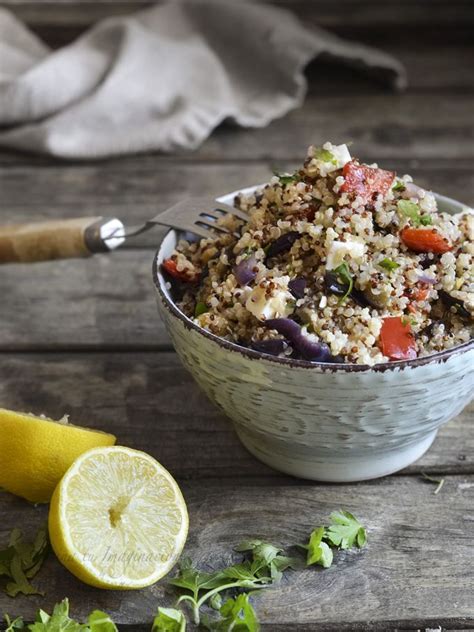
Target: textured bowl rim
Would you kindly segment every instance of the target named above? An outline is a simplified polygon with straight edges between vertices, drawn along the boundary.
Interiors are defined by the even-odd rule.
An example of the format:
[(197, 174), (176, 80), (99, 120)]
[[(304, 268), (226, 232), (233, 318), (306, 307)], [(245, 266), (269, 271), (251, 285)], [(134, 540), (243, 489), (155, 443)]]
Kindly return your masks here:
[[(274, 356), (241, 346), (236, 343), (224, 339), (199, 326), (183, 313), (167, 295), (163, 288), (166, 281), (158, 267), (158, 259), (165, 241), (172, 232), (178, 235), (178, 231), (170, 229), (163, 237), (154, 256), (152, 268), (153, 283), (161, 298), (164, 305), (169, 311), (174, 316), (189, 330), (193, 330), (226, 350), (238, 353), (250, 359), (264, 360), (281, 367), (286, 366), (333, 372), (373, 372), (377, 373), (432, 364), (445, 363), (451, 356), (465, 353), (474, 348), (474, 339), (446, 350), (411, 360), (394, 361), (376, 364), (372, 366), (346, 363), (335, 363), (313, 362), (306, 360), (299, 360)], [(225, 195), (215, 199), (222, 202), (239, 193), (246, 193), (254, 191), (264, 185), (254, 185)], [(460, 210), (470, 208), (457, 201), (447, 197), (435, 194), (438, 200), (449, 206), (457, 206)]]

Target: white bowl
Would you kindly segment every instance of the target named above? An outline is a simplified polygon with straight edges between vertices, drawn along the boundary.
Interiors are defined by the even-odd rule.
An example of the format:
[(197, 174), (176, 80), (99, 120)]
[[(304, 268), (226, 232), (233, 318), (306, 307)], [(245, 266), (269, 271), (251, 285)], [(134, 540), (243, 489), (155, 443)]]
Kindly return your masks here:
[[(159, 310), (175, 348), (183, 363), (210, 399), (230, 417), (242, 442), (253, 455), (273, 468), (295, 476), (321, 481), (348, 482), (380, 477), (402, 469), (416, 460), (430, 447), (440, 426), (459, 414), (472, 398), (473, 388), (474, 345), (472, 341), (443, 352), (409, 361), (397, 361), (369, 367), (358, 365), (312, 363), (268, 356), (224, 340), (199, 327), (176, 307), (160, 271), (160, 263), (171, 254), (178, 240), (178, 233), (172, 229), (163, 240), (154, 261), (153, 272)], [(437, 196), (439, 207), (451, 213), (459, 212), (465, 206), (442, 196)], [(218, 199), (232, 205), (235, 192)]]

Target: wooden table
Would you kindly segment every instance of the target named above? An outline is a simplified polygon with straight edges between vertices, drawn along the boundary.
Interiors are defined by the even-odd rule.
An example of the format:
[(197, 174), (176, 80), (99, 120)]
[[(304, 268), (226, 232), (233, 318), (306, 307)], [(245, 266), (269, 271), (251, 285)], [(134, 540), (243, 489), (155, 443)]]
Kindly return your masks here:
[[(66, 411), (74, 422), (112, 431), (120, 443), (148, 451), (172, 471), (182, 486), (190, 511), (191, 527), (186, 552), (197, 562), (213, 568), (227, 560), (232, 546), (246, 536), (257, 536), (283, 544), (301, 540), (339, 506), (353, 511), (368, 527), (369, 545), (363, 552), (341, 554), (332, 569), (291, 572), (279, 586), (254, 600), (264, 631), (414, 630), (419, 628), (474, 629), (474, 444), (471, 408), (443, 428), (428, 454), (396, 476), (353, 485), (316, 484), (283, 476), (259, 463), (240, 445), (229, 422), (208, 402), (179, 363), (156, 312), (151, 279), (151, 261), (161, 234), (158, 230), (121, 251), (89, 260), (2, 267), (0, 274), (0, 402), (2, 406), (60, 417)], [(242, 130), (225, 124), (195, 153), (168, 156), (152, 155), (91, 163), (55, 162), (49, 158), (0, 153), (1, 220), (66, 217), (96, 213), (119, 216), (134, 224), (186, 195), (217, 194), (265, 180), (273, 166), (286, 170), (302, 159), (307, 144), (330, 139), (339, 142), (352, 141), (359, 157), (414, 176), (421, 184), (474, 204), (473, 83), (474, 54), (469, 39), (474, 18), (470, 1), (413, 0), (378, 2), (371, 0), (286, 0), (303, 18), (396, 54), (409, 68), (410, 89), (398, 96), (365, 78), (326, 63), (313, 63), (308, 70), (310, 87), (305, 106), (262, 130)], [(119, 624), (148, 627), (157, 606), (173, 603), (173, 593), (162, 584), (134, 593), (97, 591), (79, 583), (51, 556), (37, 578), (45, 597), (0, 598), (0, 611), (32, 617), (37, 606), (48, 607), (69, 595), (74, 613), (83, 618), (94, 606), (108, 611)], [(6, 0), (6, 4), (54, 46), (67, 42), (97, 18), (145, 5), (139, 2), (77, 2)], [(31, 534), (46, 516), (47, 507), (34, 507), (6, 493), (0, 495), (0, 543), (17, 524)], [(422, 477), (422, 471), (446, 481), (440, 493)]]

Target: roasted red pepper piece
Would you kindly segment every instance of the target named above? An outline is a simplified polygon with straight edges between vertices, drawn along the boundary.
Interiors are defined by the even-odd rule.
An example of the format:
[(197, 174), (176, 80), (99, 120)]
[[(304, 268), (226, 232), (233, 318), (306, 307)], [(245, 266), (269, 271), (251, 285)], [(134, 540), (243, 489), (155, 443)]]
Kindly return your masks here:
[(393, 360), (409, 360), (417, 358), (416, 346), (409, 322), (404, 324), (402, 317), (392, 317), (384, 318), (380, 334), (381, 349), (383, 354)]
[(162, 267), (165, 272), (169, 274), (173, 278), (186, 283), (194, 283), (198, 281), (199, 275), (193, 274), (186, 270), (178, 271), (176, 262), (172, 259), (165, 259), (162, 263)]
[(401, 232), (401, 239), (409, 249), (415, 252), (430, 252), (440, 254), (447, 252), (452, 249), (452, 246), (447, 239), (434, 229), (414, 228), (406, 227)]
[(345, 181), (341, 186), (340, 190), (350, 194), (354, 197), (359, 196), (363, 199), (365, 204), (374, 199), (377, 194), (385, 195), (390, 188), (395, 177), (395, 173), (390, 171), (374, 168), (359, 164), (358, 162), (353, 160), (347, 163), (343, 168), (343, 174)]

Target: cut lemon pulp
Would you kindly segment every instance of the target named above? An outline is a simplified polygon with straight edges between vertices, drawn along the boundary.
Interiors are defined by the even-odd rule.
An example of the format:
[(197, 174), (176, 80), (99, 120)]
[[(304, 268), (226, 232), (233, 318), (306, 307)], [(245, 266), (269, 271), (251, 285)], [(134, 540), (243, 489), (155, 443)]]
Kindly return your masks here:
[(185, 502), (177, 484), (168, 471), (149, 455), (129, 448), (117, 446), (93, 449), (80, 456), (66, 473), (53, 494), (49, 517), (49, 530), (52, 547), (64, 566), (85, 583), (102, 588), (135, 589), (150, 585), (169, 572), (178, 559), (184, 546), (188, 529), (188, 517)]

